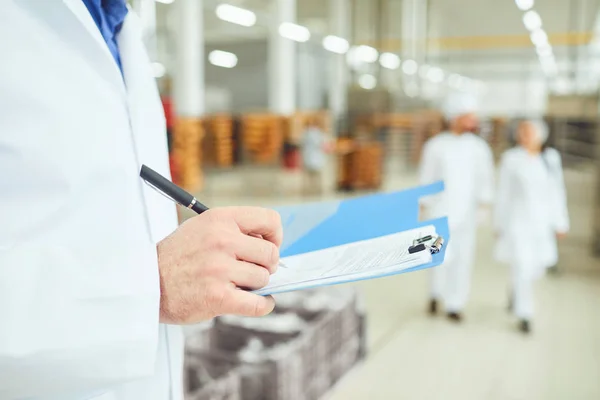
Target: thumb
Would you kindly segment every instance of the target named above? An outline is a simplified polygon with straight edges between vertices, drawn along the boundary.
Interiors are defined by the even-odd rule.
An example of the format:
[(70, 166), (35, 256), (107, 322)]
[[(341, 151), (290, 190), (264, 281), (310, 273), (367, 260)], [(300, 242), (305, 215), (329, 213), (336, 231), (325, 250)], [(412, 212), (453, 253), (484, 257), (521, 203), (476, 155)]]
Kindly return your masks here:
[(270, 296), (261, 296), (242, 290), (234, 289), (230, 297), (230, 305), (224, 313), (231, 314), (252, 317), (261, 317), (269, 314), (275, 309), (275, 300)]

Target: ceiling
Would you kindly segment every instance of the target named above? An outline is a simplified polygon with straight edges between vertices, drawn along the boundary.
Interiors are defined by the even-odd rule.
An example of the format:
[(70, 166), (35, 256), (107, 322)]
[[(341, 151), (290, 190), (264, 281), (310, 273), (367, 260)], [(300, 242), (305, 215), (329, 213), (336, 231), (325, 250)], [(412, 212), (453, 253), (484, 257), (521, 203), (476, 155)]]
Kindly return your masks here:
[[(446, 50), (481, 50), (499, 48), (515, 48), (527, 46), (527, 32), (521, 20), (523, 12), (519, 10), (513, 0), (428, 0), (428, 32), (430, 40), (437, 39)], [(402, 36), (402, 12), (403, 0), (348, 0), (349, 6), (359, 11), (352, 16), (352, 40), (359, 42), (373, 42), (376, 37), (386, 41), (390, 48), (396, 47)], [(595, 21), (600, 0), (538, 0), (534, 8), (541, 15), (544, 29), (549, 33), (550, 39), (562, 43), (570, 39), (564, 37), (571, 32), (590, 32)], [(204, 0), (205, 7), (204, 28), (207, 41), (238, 41), (250, 38), (263, 38), (267, 36), (270, 5), (276, 0), (227, 0), (227, 2), (256, 12), (259, 17), (259, 25), (252, 28), (245, 28), (221, 21), (216, 17), (214, 10), (218, 4), (224, 2), (217, 0)], [(330, 30), (330, 11), (326, 0), (297, 0), (297, 22), (308, 27), (315, 36), (327, 35)], [(159, 27), (163, 32), (168, 29), (169, 16), (174, 6), (159, 4), (158, 12), (159, 20)]]
[[(513, 0), (421, 0), (428, 3), (427, 18), (427, 49), (436, 48), (435, 52), (429, 51), (424, 58), (429, 62), (455, 72), (462, 73), (484, 80), (493, 75), (520, 76), (540, 75), (538, 59), (522, 21), (523, 12), (518, 9)], [(581, 53), (577, 48), (590, 42), (600, 4), (600, 0), (537, 0), (534, 9), (540, 14), (544, 28), (548, 34), (558, 62), (563, 68), (573, 70)], [(205, 41), (212, 45), (224, 42), (239, 42), (268, 38), (269, 15), (272, 3), (277, 0), (204, 0), (204, 27)], [(355, 43), (365, 43), (398, 53), (402, 44), (402, 26), (403, 2), (411, 0), (347, 0), (351, 8), (357, 11), (352, 15), (350, 40)], [(297, 0), (297, 22), (309, 28), (315, 40), (331, 32), (329, 0)], [(258, 24), (250, 29), (219, 20), (214, 11), (217, 5), (224, 2), (254, 11), (258, 17)], [(176, 24), (173, 13), (174, 5), (158, 4), (158, 33), (169, 42)]]

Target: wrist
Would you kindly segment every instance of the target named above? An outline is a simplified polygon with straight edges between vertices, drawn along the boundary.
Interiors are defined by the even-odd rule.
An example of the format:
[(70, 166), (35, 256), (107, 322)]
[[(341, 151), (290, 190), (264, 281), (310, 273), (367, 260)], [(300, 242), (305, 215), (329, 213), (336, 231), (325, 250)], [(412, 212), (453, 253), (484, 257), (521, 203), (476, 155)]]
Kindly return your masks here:
[(171, 313), (168, 306), (168, 297), (166, 288), (167, 276), (167, 272), (165, 256), (164, 252), (162, 250), (161, 242), (156, 246), (157, 250), (158, 269), (159, 277), (159, 323), (171, 323), (173, 320)]

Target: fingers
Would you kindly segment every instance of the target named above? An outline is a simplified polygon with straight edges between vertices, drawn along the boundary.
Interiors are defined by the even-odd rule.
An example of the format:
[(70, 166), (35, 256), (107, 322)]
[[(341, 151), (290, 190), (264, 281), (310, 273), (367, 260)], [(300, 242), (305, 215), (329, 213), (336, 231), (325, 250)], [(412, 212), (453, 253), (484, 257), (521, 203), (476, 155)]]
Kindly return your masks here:
[(251, 234), (260, 235), (267, 240), (279, 247), (283, 239), (283, 230), (280, 215), (275, 211), (263, 208), (253, 207), (236, 207), (231, 209), (233, 217), (241, 231), (246, 234)]
[(225, 313), (243, 316), (254, 317), (261, 317), (269, 314), (274, 310), (275, 302), (271, 296), (260, 296), (241, 290), (230, 289), (233, 290), (228, 295), (227, 301), (223, 304)]
[(267, 269), (257, 265), (239, 261), (230, 267), (229, 272), (231, 282), (235, 284), (235, 286), (248, 290), (257, 290), (263, 288), (269, 284), (270, 274)]
[(276, 245), (269, 241), (254, 237), (243, 235), (236, 239), (235, 253), (237, 258), (244, 261), (261, 266), (267, 269), (268, 272), (272, 274), (276, 272), (279, 259), (279, 250)]

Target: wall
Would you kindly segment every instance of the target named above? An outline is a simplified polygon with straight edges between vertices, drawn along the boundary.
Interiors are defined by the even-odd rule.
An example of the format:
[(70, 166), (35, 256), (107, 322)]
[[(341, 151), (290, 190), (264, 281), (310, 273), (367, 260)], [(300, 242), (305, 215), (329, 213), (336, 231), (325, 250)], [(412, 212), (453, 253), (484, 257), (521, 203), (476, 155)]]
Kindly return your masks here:
[[(238, 112), (255, 110), (264, 111), (268, 108), (268, 81), (267, 66), (268, 52), (267, 41), (254, 41), (231, 43), (222, 43), (218, 45), (206, 44), (207, 59), (210, 52), (216, 49), (231, 52), (238, 56), (238, 65), (234, 68), (229, 69), (214, 66), (206, 60), (205, 73), (205, 81), (207, 86), (221, 91), (225, 91), (229, 93), (230, 112)], [(206, 104), (210, 103), (209, 97)]]

